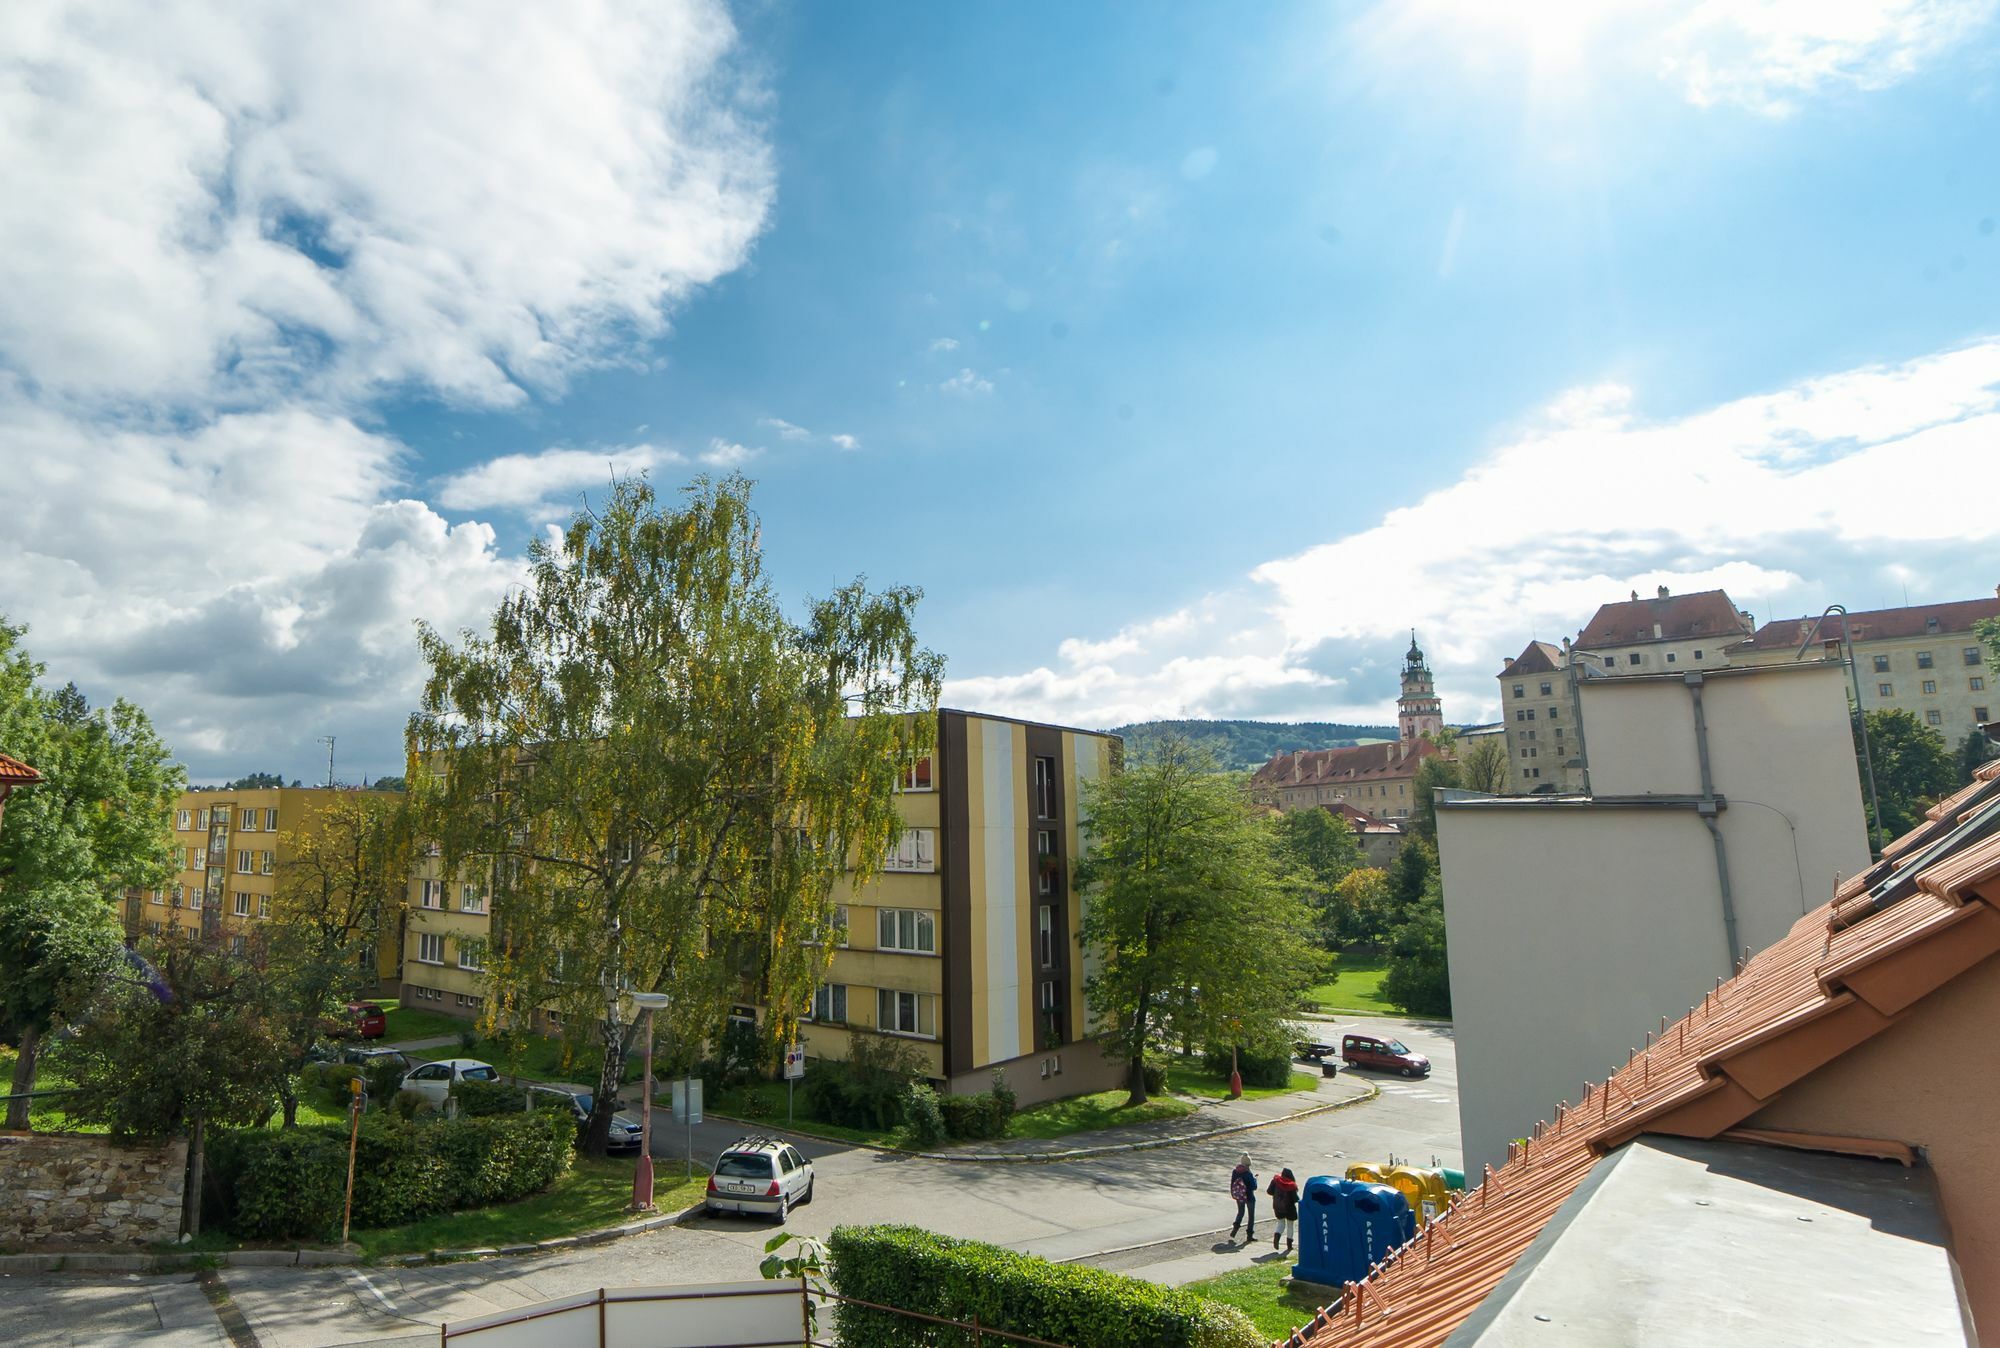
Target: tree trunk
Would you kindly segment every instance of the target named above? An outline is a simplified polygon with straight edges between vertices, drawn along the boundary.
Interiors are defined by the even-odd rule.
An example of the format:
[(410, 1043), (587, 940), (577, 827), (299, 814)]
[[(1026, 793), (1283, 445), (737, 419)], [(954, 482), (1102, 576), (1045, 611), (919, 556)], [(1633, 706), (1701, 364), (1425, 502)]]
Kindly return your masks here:
[(1145, 1054), (1151, 995), (1150, 987), (1142, 987), (1134, 1024), (1135, 1039), (1130, 1068), (1128, 1105), (1144, 1105), (1149, 1097), (1145, 1077)]
[(600, 1067), (600, 1074), (591, 1112), (580, 1145), (583, 1154), (592, 1157), (606, 1156), (612, 1117), (616, 1111), (626, 1053), (623, 1034), (615, 1023), (607, 1018), (604, 1027), (604, 1052)]
[(197, 1113), (192, 1122), (183, 1201), (182, 1230), (189, 1237), (199, 1236), (201, 1228), (201, 1211), (204, 1176), (205, 1144), (205, 1119)]
[(295, 1087), (291, 1084), (294, 1079), (288, 1076), (285, 1083), (280, 1089), (280, 1095), (283, 1117), (282, 1126), (287, 1129), (295, 1128), (297, 1124), (297, 1116), (299, 1100)]
[(18, 1055), (10, 1089), (14, 1097), (9, 1101), (5, 1126), (13, 1130), (25, 1130), (29, 1129), (30, 1099), (37, 1071), (40, 1032), (30, 1026), (22, 1033), (18, 1047)]

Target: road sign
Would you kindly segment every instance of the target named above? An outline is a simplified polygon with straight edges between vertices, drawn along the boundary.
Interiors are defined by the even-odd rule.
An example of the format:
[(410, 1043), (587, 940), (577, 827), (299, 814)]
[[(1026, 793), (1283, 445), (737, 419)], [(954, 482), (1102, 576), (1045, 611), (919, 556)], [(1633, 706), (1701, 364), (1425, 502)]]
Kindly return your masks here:
[[(698, 1079), (683, 1079), (672, 1084), (671, 1115), (674, 1121), (681, 1122), (690, 1127), (703, 1122), (703, 1082)], [(691, 1098), (692, 1108), (687, 1107)]]
[(784, 1077), (788, 1080), (802, 1079), (805, 1074), (805, 1050), (802, 1044), (793, 1044), (786, 1051), (784, 1065)]

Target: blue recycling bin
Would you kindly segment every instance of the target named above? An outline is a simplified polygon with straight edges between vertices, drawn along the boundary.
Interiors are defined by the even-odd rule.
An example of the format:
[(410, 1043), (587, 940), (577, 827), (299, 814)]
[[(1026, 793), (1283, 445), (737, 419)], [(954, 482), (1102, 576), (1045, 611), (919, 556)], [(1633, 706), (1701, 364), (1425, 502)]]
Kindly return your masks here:
[(1370, 1267), (1416, 1236), (1416, 1219), (1405, 1196), (1388, 1185), (1316, 1175), (1305, 1182), (1299, 1202), (1298, 1261), (1292, 1268), (1292, 1278), (1335, 1287), (1365, 1278)]

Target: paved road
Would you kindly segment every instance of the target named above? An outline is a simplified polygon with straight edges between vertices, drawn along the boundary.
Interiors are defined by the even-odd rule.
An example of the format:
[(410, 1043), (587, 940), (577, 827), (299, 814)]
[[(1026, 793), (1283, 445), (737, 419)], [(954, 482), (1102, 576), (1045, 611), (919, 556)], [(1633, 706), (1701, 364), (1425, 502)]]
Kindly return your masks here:
[[(908, 1222), (1060, 1259), (1086, 1261), (1176, 1283), (1272, 1255), (1268, 1245), (1244, 1249), (1218, 1241), (1232, 1214), (1225, 1181), (1237, 1155), (1248, 1149), (1260, 1176), (1282, 1165), (1301, 1175), (1339, 1173), (1350, 1160), (1396, 1156), (1457, 1165), (1456, 1065), (1449, 1029), (1372, 1020), (1431, 1056), (1435, 1072), (1426, 1080), (1373, 1077), (1382, 1094), (1374, 1101), (1233, 1137), (1083, 1160), (1023, 1164), (931, 1161), (800, 1139), (818, 1174), (816, 1200), (792, 1214), (789, 1230), (822, 1236), (842, 1222)], [(773, 1226), (751, 1218), (701, 1218), (679, 1228), (556, 1255), (433, 1267), (345, 1269), (229, 1269), (222, 1275), (233, 1303), (264, 1348), (316, 1348), (435, 1336), (437, 1323), (605, 1286), (705, 1281), (752, 1276)], [(10, 1348), (40, 1348), (109, 1342), (228, 1344), (219, 1323), (193, 1315), (200, 1292), (186, 1276), (115, 1280), (26, 1275), (0, 1279), (0, 1322), (10, 1326)], [(695, 1129), (696, 1157), (711, 1157), (741, 1130), (712, 1122)], [(663, 1175), (683, 1153), (679, 1129), (656, 1130), (655, 1149)]]

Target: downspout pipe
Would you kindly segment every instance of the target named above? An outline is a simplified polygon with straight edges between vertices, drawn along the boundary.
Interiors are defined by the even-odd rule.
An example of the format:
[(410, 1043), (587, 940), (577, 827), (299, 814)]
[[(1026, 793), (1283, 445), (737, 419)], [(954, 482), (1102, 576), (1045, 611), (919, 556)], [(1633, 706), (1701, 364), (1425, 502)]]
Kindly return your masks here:
[(1714, 849), (1723, 923), (1728, 949), (1725, 969), (1734, 969), (1742, 949), (1724, 838), (1719, 827), (1718, 818), (1722, 805), (1714, 790), (1708, 732), (1703, 695), (1705, 677), (1700, 671), (1689, 671), (1683, 678), (1691, 696), (1700, 780), (1700, 799), (1697, 805), (1697, 814), (1710, 833)]

